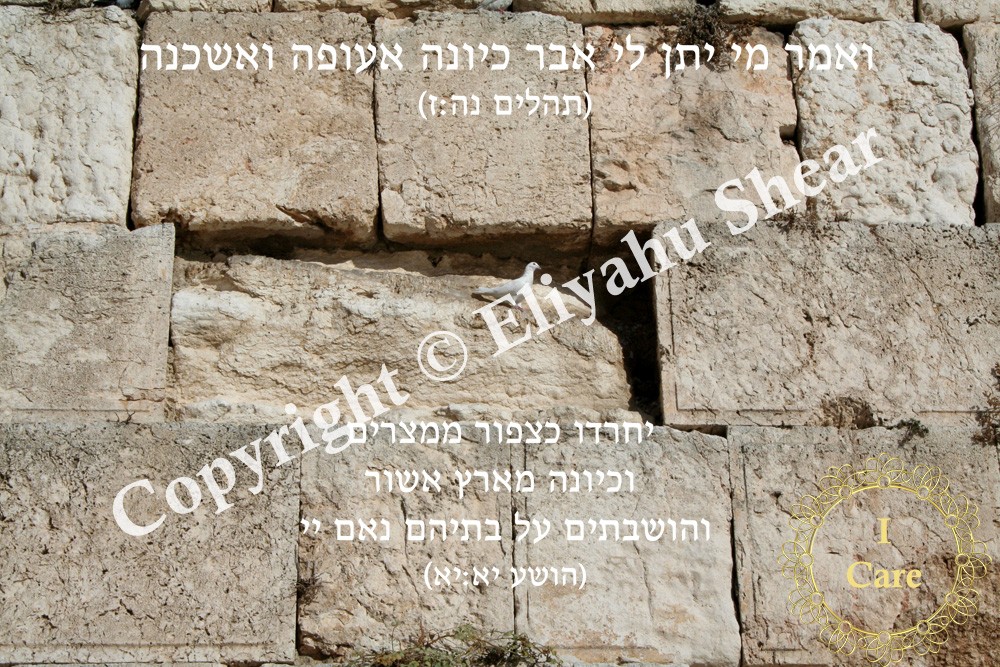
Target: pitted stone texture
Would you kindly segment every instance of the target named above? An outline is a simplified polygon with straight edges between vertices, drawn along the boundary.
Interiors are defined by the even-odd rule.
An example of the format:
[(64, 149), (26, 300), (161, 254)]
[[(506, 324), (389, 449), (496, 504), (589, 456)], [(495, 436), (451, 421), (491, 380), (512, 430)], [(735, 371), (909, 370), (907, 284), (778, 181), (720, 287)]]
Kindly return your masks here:
[[(874, 128), (873, 153), (883, 161), (838, 184), (829, 181), (815, 200), (816, 212), (822, 220), (852, 220), (870, 224), (895, 223), (974, 224), (973, 202), (978, 182), (978, 155), (972, 139), (971, 91), (957, 40), (935, 26), (915, 23), (883, 22), (864, 24), (836, 20), (806, 20), (797, 25), (790, 41), (803, 47), (806, 68), (801, 70), (793, 63), (802, 157), (823, 162), (824, 153), (837, 144), (848, 146), (860, 134)], [(809, 46), (826, 45), (836, 58), (836, 44), (850, 52), (849, 44), (868, 44), (873, 50), (874, 69), (869, 70), (866, 50), (857, 55), (857, 71), (847, 62), (842, 70), (809, 69)]]
[(718, 0), (719, 13), (730, 21), (745, 21), (770, 25), (790, 25), (806, 19), (828, 17), (862, 22), (891, 20), (914, 21), (914, 3), (910, 0)]
[(986, 223), (1000, 223), (1000, 67), (997, 62), (1000, 57), (1000, 27), (995, 24), (975, 24), (964, 27), (964, 40), (969, 56), (969, 67), (976, 104), (977, 133), (982, 156)]
[[(734, 667), (740, 663), (739, 629), (732, 595), (731, 496), (727, 442), (724, 438), (657, 427), (651, 433), (644, 427), (639, 445), (632, 431), (630, 443), (614, 442), (614, 432), (606, 427), (595, 445), (592, 427), (585, 428), (582, 445), (573, 423), (565, 423), (561, 440), (555, 445), (527, 445), (525, 469), (533, 471), (536, 489), (523, 497), (520, 518), (552, 523), (549, 535), (535, 544), (536, 528), (532, 527), (529, 538), (515, 545), (515, 551), (526, 550), (526, 567), (539, 568), (586, 567), (586, 586), (581, 590), (568, 585), (525, 586), (528, 634), (535, 640), (556, 648), (572, 661), (619, 663), (623, 660), (667, 664), (691, 664)], [(580, 473), (580, 492), (564, 491), (558, 476), (549, 478), (551, 471)], [(583, 521), (584, 540), (567, 542), (566, 519)], [(622, 540), (615, 540), (615, 526), (609, 526), (606, 541), (600, 523), (592, 533), (589, 519), (619, 521)], [(621, 490), (611, 494), (617, 483), (611, 472), (624, 475)], [(692, 528), (681, 521), (694, 520), (700, 538), (694, 542)], [(567, 489), (576, 489), (576, 477), (570, 474)], [(594, 491), (589, 488), (585, 471), (590, 471)], [(634, 492), (631, 488), (626, 470), (634, 475)], [(676, 522), (676, 537), (667, 521)], [(515, 526), (515, 534), (524, 533), (524, 526)], [(652, 522), (650, 538), (644, 520)], [(665, 529), (659, 537), (657, 520)]]
[(0, 110), (0, 234), (27, 231), (54, 222), (98, 222), (126, 226), (137, 78), (138, 26), (132, 18), (116, 7), (80, 10), (48, 19), (45, 10), (16, 7), (0, 7)]
[[(295, 657), (295, 554), (298, 525), (298, 470), (295, 462), (278, 468), (270, 448), (263, 446), (264, 491), (255, 497), (248, 490), (259, 478), (235, 459), (236, 485), (227, 498), (234, 505), (220, 515), (202, 482), (203, 502), (192, 514), (172, 513), (165, 500), (165, 487), (175, 478), (187, 475), (201, 482), (195, 472), (212, 461), (267, 435), (267, 429), (203, 424), (112, 424), (75, 427), (41, 424), (0, 426), (0, 496), (4, 533), (18, 538), (2, 540), (0, 563), (0, 662), (240, 662), (260, 660), (289, 661)], [(135, 488), (125, 497), (124, 509), (136, 524), (147, 525), (166, 515), (160, 527), (142, 538), (132, 537), (119, 528), (112, 514), (113, 499), (126, 484), (148, 478), (155, 493)], [(189, 501), (182, 489), (178, 498)]]
[(36, 234), (0, 237), (0, 332), (0, 421), (37, 419), (80, 420), (133, 416), (137, 420), (161, 419), (166, 379), (174, 229), (167, 225), (131, 232), (114, 226), (73, 224), (54, 227)]
[[(524, 48), (529, 44), (559, 44), (568, 47), (567, 63), (572, 63), (572, 44), (583, 45), (582, 29), (561, 18), (535, 13), (419, 13), (415, 21), (376, 20), (376, 43), (402, 45), (404, 69), (379, 70), (376, 83), (383, 231), (389, 240), (427, 247), (497, 247), (522, 252), (527, 248), (537, 252), (585, 250), (589, 242), (592, 219), (587, 119), (583, 115), (555, 113), (544, 114), (542, 105), (529, 117), (530, 100), (507, 116), (497, 115), (494, 95), (585, 95), (584, 70), (552, 71), (539, 69), (539, 55)], [(445, 104), (447, 115), (423, 120), (418, 113), (419, 102), (424, 91), (436, 96), (462, 95), (480, 98), (480, 115), (463, 116), (460, 102), (452, 116), (452, 104)], [(438, 71), (435, 56), (421, 52), (422, 44), (459, 45), (460, 70)], [(490, 69), (503, 63), (503, 54), (494, 50), (483, 63), (477, 45), (507, 45), (511, 54), (504, 70)], [(472, 70), (462, 44), (476, 48)], [(423, 58), (428, 58), (429, 70), (423, 71)], [(444, 61), (450, 63), (451, 55), (445, 48)], [(430, 103), (424, 99), (426, 113)]]
[(361, 14), (370, 20), (382, 17), (391, 18), (409, 18), (419, 11), (428, 11), (443, 12), (475, 9), (481, 0), (275, 0), (275, 11), (334, 10)]
[[(197, 71), (156, 71), (154, 53), (147, 54), (148, 67), (142, 74), (136, 155), (133, 215), (138, 226), (170, 221), (205, 240), (281, 236), (328, 246), (365, 245), (374, 241), (377, 204), (377, 178), (371, 74), (344, 70), (341, 59), (337, 71), (317, 71), (318, 59), (308, 71), (305, 55), (299, 54), (299, 69), (294, 71), (292, 44), (310, 45), (318, 51), (320, 44), (370, 44), (372, 32), (360, 16), (338, 13), (224, 14), (190, 13), (153, 14), (145, 24), (144, 42), (150, 45), (228, 43), (237, 59), (236, 44), (274, 47), (274, 68), (268, 71), (266, 51), (257, 53), (258, 72), (247, 63), (242, 71), (231, 64), (218, 73), (209, 69), (204, 48)], [(180, 63), (191, 63), (192, 54), (182, 50)]]
[(271, 12), (271, 0), (141, 0), (136, 15), (144, 22), (153, 12), (176, 11), (234, 12)]
[(514, 0), (513, 7), (518, 12), (537, 11), (562, 16), (570, 20), (587, 25), (602, 23), (621, 24), (654, 22), (659, 23), (677, 24), (683, 22), (697, 7), (695, 0)]
[[(372, 270), (259, 257), (232, 257), (226, 265), (177, 262), (178, 283), (172, 305), (173, 381), (170, 398), (183, 418), (252, 420), (282, 418), (286, 402), (310, 409), (329, 401), (331, 388), (345, 374), (353, 387), (374, 381), (382, 368), (399, 371), (393, 382), (410, 396), (406, 407), (435, 407), (458, 403), (489, 403), (511, 409), (565, 405), (598, 409), (627, 408), (630, 394), (617, 337), (598, 322), (586, 327), (577, 317), (494, 357), (497, 347), (483, 320), (474, 311), (489, 304), (471, 296), (473, 287), (498, 284), (522, 273), (522, 267), (503, 277), (436, 272), (427, 260), (423, 269), (383, 266)], [(459, 378), (448, 382), (431, 381), (418, 367), (418, 347), (426, 336), (441, 329), (457, 333), (468, 348), (468, 361)], [(456, 342), (434, 348), (439, 365), (461, 362)], [(525, 323), (536, 328), (525, 312), (510, 311), (520, 317), (520, 329), (508, 324), (503, 331), (511, 341), (523, 335)], [(547, 304), (546, 289), (539, 285), (535, 288), (541, 304)], [(362, 256), (360, 264), (374, 266), (377, 256)], [(542, 305), (551, 322), (559, 319), (549, 305)], [(498, 319), (508, 317), (508, 309), (500, 306)]]
[[(603, 245), (614, 244), (631, 229), (648, 232), (660, 221), (696, 218), (699, 223), (724, 222), (727, 217), (714, 202), (714, 188), (731, 179), (741, 179), (756, 166), (766, 173), (791, 174), (799, 160), (795, 147), (781, 138), (794, 136), (796, 114), (781, 35), (755, 29), (749, 41), (767, 46), (769, 67), (761, 71), (746, 71), (743, 60), (731, 67), (693, 69), (690, 54), (687, 68), (664, 77), (664, 53), (658, 45), (678, 43), (678, 31), (647, 28), (619, 29), (596, 27), (587, 29), (587, 40), (599, 48), (594, 60), (597, 69), (589, 74), (594, 111), (591, 120), (596, 216), (595, 241)], [(625, 45), (627, 35), (646, 48), (644, 59), (633, 72), (629, 69), (634, 57), (628, 50), (618, 63), (612, 44)], [(718, 53), (716, 59), (729, 59), (732, 53)], [(679, 62), (674, 49), (671, 69)]]
[(1000, 328), (1000, 268), (995, 260), (1000, 246), (1000, 229), (894, 225), (801, 222), (782, 227), (757, 227), (739, 237), (712, 238), (713, 245), (691, 262), (672, 268), (656, 280), (656, 297), (665, 421), (670, 424), (872, 425), (915, 416), (929, 423), (970, 423), (991, 375)]
[(1000, 3), (996, 0), (919, 0), (920, 20), (927, 23), (935, 23), (945, 28), (949, 28), (977, 21), (983, 21), (984, 23), (995, 22), (1000, 18)]
[[(972, 429), (932, 428), (924, 435), (908, 428), (849, 430), (826, 428), (780, 429), (737, 427), (729, 429), (733, 459), (734, 500), (733, 505), (738, 584), (745, 664), (751, 667), (762, 665), (856, 665), (863, 655), (837, 656), (818, 641), (819, 627), (799, 620), (788, 608), (789, 593), (795, 588), (792, 580), (784, 578), (777, 560), (783, 545), (795, 536), (788, 522), (801, 498), (814, 494), (831, 467), (866, 468), (866, 459), (883, 454), (899, 460), (889, 468), (939, 467), (949, 482), (951, 494), (961, 494), (977, 504), (981, 524), (972, 531), (976, 541), (985, 542), (985, 550), (996, 562), (1000, 477), (996, 450), (971, 443)], [(814, 548), (816, 580), (833, 611), (846, 615), (852, 623), (871, 628), (875, 623), (901, 631), (935, 610), (954, 580), (955, 536), (936, 509), (906, 491), (878, 489), (858, 492), (831, 510), (817, 534)], [(994, 574), (975, 580), (980, 596), (980, 612), (963, 627), (950, 626), (947, 641), (935, 657), (906, 656), (914, 667), (992, 664), (1000, 618), (993, 602), (1000, 591)], [(908, 591), (851, 589), (846, 582), (846, 567), (858, 560), (881, 563), (885, 568), (921, 568), (922, 587)], [(879, 545), (878, 517), (889, 517), (887, 536), (893, 545)], [(859, 573), (860, 584), (871, 580), (870, 574)]]
[[(488, 445), (471, 422), (463, 423), (458, 444), (455, 426), (445, 429), (443, 420), (420, 420), (440, 425), (442, 442), (435, 444), (398, 444), (405, 433), (398, 423), (407, 421), (387, 415), (380, 423), (397, 423), (394, 442), (387, 427), (378, 428), (378, 435), (339, 454), (317, 452), (302, 459), (302, 516), (321, 521), (320, 533), (303, 533), (299, 541), (299, 577), (309, 581), (299, 608), (299, 627), (303, 650), (314, 655), (337, 656), (354, 649), (382, 649), (423, 630), (431, 633), (449, 630), (461, 622), (496, 631), (513, 631), (514, 610), (511, 589), (511, 491), (484, 491), (482, 482), (468, 484), (460, 498), (456, 472), (485, 471), (489, 475), (510, 470), (510, 448), (493, 440)], [(368, 527), (373, 519), (378, 540), (359, 539), (359, 522)], [(463, 520), (480, 521), (483, 539), (477, 539), (475, 524), (469, 524), (467, 540)], [(417, 427), (415, 440), (419, 443), (432, 436)], [(435, 571), (444, 571), (451, 585), (442, 585)], [(475, 578), (473, 568), (486, 574), (487, 585)], [(354, 539), (349, 539), (347, 522), (352, 522)], [(445, 521), (445, 538), (441, 536), (440, 521)], [(378, 492), (372, 474), (380, 477)], [(393, 477), (391, 488), (383, 471)], [(500, 572), (494, 580), (493, 567)]]

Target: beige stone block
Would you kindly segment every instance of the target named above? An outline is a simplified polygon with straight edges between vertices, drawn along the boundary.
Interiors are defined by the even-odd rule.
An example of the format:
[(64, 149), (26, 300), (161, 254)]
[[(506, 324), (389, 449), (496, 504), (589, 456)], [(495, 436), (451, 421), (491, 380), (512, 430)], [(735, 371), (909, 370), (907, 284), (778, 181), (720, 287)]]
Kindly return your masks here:
[[(515, 553), (527, 552), (523, 564), (537, 572), (539, 568), (585, 567), (587, 583), (581, 588), (563, 584), (534, 586), (530, 578), (524, 582), (527, 632), (533, 639), (557, 648), (566, 659), (588, 663), (633, 663), (682, 664), (736, 667), (740, 662), (739, 627), (732, 593), (731, 496), (727, 443), (724, 438), (657, 427), (650, 435), (644, 427), (639, 445), (632, 430), (630, 443), (615, 442), (613, 430), (606, 427), (595, 445), (592, 427), (585, 428), (582, 445), (572, 422), (566, 422), (558, 445), (527, 445), (525, 468), (534, 472), (535, 491), (517, 496), (522, 502), (519, 519), (551, 523), (551, 532), (536, 544), (534, 522), (525, 540), (515, 543)], [(583, 540), (567, 541), (570, 532), (578, 536), (578, 528), (567, 526), (566, 521), (583, 521)], [(565, 492), (558, 472), (569, 474)], [(622, 487), (614, 493), (618, 480), (613, 474), (621, 475)], [(524, 534), (525, 528), (515, 523), (515, 534)]]
[[(756, 166), (763, 172), (791, 174), (799, 158), (790, 140), (795, 130), (796, 114), (781, 35), (757, 29), (749, 40), (767, 46), (769, 67), (761, 71), (747, 71), (742, 64), (730, 67), (732, 52), (721, 52), (695, 70), (688, 54), (688, 66), (677, 72), (677, 51), (673, 51), (670, 76), (666, 78), (663, 43), (673, 47), (680, 40), (677, 29), (640, 28), (620, 29), (597, 27), (587, 29), (587, 41), (598, 46), (594, 71), (589, 74), (589, 89), (594, 105), (591, 127), (596, 213), (595, 242), (605, 245), (615, 244), (629, 230), (648, 233), (659, 221), (695, 218), (700, 224), (725, 221), (728, 217), (715, 204), (715, 189), (730, 179), (741, 179)], [(613, 44), (625, 45), (628, 34), (632, 43), (645, 45), (645, 57), (633, 71), (629, 68), (635, 57), (629, 52), (617, 62)], [(708, 51), (703, 49), (700, 59), (707, 58)]]
[(982, 174), (986, 223), (1000, 223), (1000, 68), (997, 63), (1000, 53), (1000, 27), (995, 24), (977, 24), (967, 25), (964, 31), (964, 41), (969, 54), (968, 60), (975, 101), (977, 132), (982, 161)]
[[(265, 660), (290, 662), (295, 657), (295, 554), (298, 525), (298, 462), (278, 468), (272, 454), (265, 445), (263, 491), (255, 496), (247, 491), (259, 478), (237, 461), (235, 489), (226, 499), (234, 505), (220, 515), (202, 482), (203, 502), (191, 514), (179, 515), (169, 509), (164, 492), (171, 481), (184, 475), (199, 481), (198, 469), (268, 433), (262, 428), (196, 424), (58, 426), (57, 424), (0, 425), (0, 508), (4, 535), (17, 537), (0, 540), (0, 663), (145, 662), (247, 662)], [(147, 478), (154, 493), (132, 488), (122, 503), (130, 519), (143, 526), (165, 516), (163, 523), (144, 537), (132, 537), (118, 527), (112, 509), (115, 497), (126, 485)], [(190, 498), (180, 489), (178, 499), (189, 504)]]
[(828, 17), (863, 22), (889, 20), (914, 21), (914, 3), (909, 0), (768, 0), (718, 0), (719, 13), (728, 20), (775, 25), (790, 25), (806, 19)]
[(725, 233), (707, 238), (713, 244), (689, 264), (677, 265), (656, 279), (656, 301), (665, 420), (667, 424), (873, 425), (915, 416), (929, 423), (971, 423), (995, 365), (1000, 277), (995, 259), (1000, 241), (1000, 229), (798, 222), (783, 226), (760, 226), (736, 238)]
[(134, 417), (139, 420), (162, 419), (167, 366), (169, 311), (175, 230), (167, 225), (130, 232), (115, 226), (74, 224), (51, 228), (37, 234), (0, 237), (0, 335), (0, 421), (36, 419), (79, 420)]
[[(370, 45), (373, 35), (362, 17), (336, 12), (264, 14), (154, 13), (145, 24), (145, 44), (229, 44), (237, 58), (236, 44), (258, 45), (257, 70), (245, 62), (242, 70), (231, 64), (219, 72), (210, 69), (203, 49), (197, 71), (158, 71), (151, 62), (142, 73), (132, 212), (138, 226), (168, 222), (207, 242), (222, 239), (246, 240), (274, 236), (334, 247), (366, 245), (374, 242), (377, 207), (377, 180), (371, 73), (345, 70), (343, 59), (335, 71), (318, 71), (318, 60), (309, 71), (303, 54), (298, 69), (293, 69), (293, 44), (307, 45), (318, 51), (321, 44)], [(273, 69), (268, 69), (265, 42), (273, 47)], [(182, 63), (189, 64), (193, 55), (182, 50)]]
[[(802, 157), (823, 162), (825, 153), (835, 145), (849, 146), (856, 137), (872, 128), (878, 135), (871, 141), (874, 155), (882, 160), (840, 183), (829, 182), (815, 199), (815, 212), (823, 220), (851, 220), (870, 224), (895, 223), (974, 224), (973, 203), (978, 182), (978, 156), (972, 137), (971, 90), (957, 39), (933, 25), (887, 21), (862, 24), (830, 19), (801, 21), (789, 41), (804, 47), (807, 68), (793, 67)], [(874, 69), (870, 69), (865, 50), (858, 54), (856, 70), (848, 62), (842, 70), (809, 68), (809, 46), (825, 45), (835, 55), (837, 43), (850, 52), (849, 44), (871, 46)]]
[(419, 11), (452, 12), (476, 8), (481, 0), (275, 0), (275, 11), (335, 10), (360, 14), (371, 20), (382, 17), (391, 18), (409, 18)]
[[(222, 13), (227, 12), (271, 12), (271, 0), (140, 0), (136, 15), (144, 22), (153, 12), (175, 11), (197, 11)], [(317, 6), (309, 9), (318, 9)]]
[(570, 20), (587, 25), (599, 23), (619, 24), (642, 23), (663, 23), (674, 24), (681, 23), (697, 8), (697, 3), (693, 0), (515, 0), (513, 6), (516, 11), (537, 11), (562, 16)]
[[(583, 68), (556, 71), (539, 69), (539, 54), (526, 50), (527, 44), (565, 44), (571, 64), (573, 44), (583, 45), (582, 28), (561, 18), (535, 13), (476, 12), (472, 13), (420, 13), (413, 22), (382, 19), (376, 22), (376, 42), (402, 46), (404, 69), (379, 70), (376, 79), (377, 118), (383, 230), (387, 239), (415, 246), (497, 248), (509, 251), (576, 252), (588, 247), (592, 219), (587, 119), (582, 115), (544, 112), (541, 106), (530, 116), (531, 100), (508, 115), (497, 115), (494, 95), (580, 95), (587, 91)], [(422, 53), (422, 44), (507, 45), (510, 59), (505, 69), (492, 70), (505, 61), (500, 51), (492, 51), (484, 63), (477, 49), (471, 70), (462, 49), (458, 70), (438, 70), (435, 55)], [(475, 96), (480, 99), (480, 115), (464, 115), (462, 104), (444, 104), (445, 114), (423, 120), (418, 111), (423, 93), (441, 97), (454, 95)], [(429, 59), (427, 72), (422, 66), (425, 55)]]
[(75, 11), (49, 18), (44, 10), (9, 6), (0, 8), (0, 102), (0, 234), (29, 231), (54, 222), (99, 222), (125, 226), (128, 206), (137, 76), (138, 26), (130, 16), (116, 7)]
[[(839, 656), (819, 642), (820, 626), (802, 621), (787, 607), (794, 582), (783, 577), (778, 558), (784, 544), (795, 537), (789, 521), (801, 499), (818, 495), (825, 474), (840, 474), (842, 465), (864, 470), (867, 459), (883, 455), (898, 460), (883, 469), (916, 471), (919, 479), (933, 480), (926, 468), (936, 467), (950, 483), (948, 490), (958, 501), (942, 507), (965, 508), (965, 497), (977, 505), (980, 523), (971, 531), (976, 541), (985, 542), (985, 553), (997, 559), (998, 490), (1000, 481), (996, 451), (971, 442), (972, 429), (932, 428), (925, 435), (907, 428), (851, 430), (827, 428), (784, 429), (737, 427), (729, 429), (733, 455), (735, 542), (745, 665), (752, 667), (760, 665), (856, 665), (866, 661), (862, 650), (849, 657)], [(873, 488), (854, 493), (829, 510), (815, 537), (813, 570), (817, 588), (822, 590), (827, 608), (854, 626), (879, 631), (891, 628), (900, 633), (933, 614), (946, 601), (956, 577), (957, 538), (937, 509), (914, 494), (895, 488)], [(939, 653), (920, 657), (908, 652), (903, 663), (917, 667), (992, 664), (999, 621), (996, 610), (997, 579), (991, 571), (988, 577), (974, 580), (980, 595), (980, 611), (961, 627), (952, 624)], [(851, 588), (846, 569), (858, 561), (889, 569), (921, 570), (919, 588)], [(856, 583), (871, 584), (874, 577), (862, 566), (854, 570)], [(886, 538), (892, 544), (881, 544), (881, 518), (887, 518)], [(907, 480), (899, 471), (886, 476), (894, 484)], [(849, 632), (841, 637), (849, 641), (858, 634)], [(841, 487), (831, 482), (834, 494)]]
[[(571, 406), (598, 409), (627, 408), (630, 394), (619, 341), (609, 329), (597, 322), (588, 327), (580, 322), (586, 308), (577, 317), (493, 357), (498, 348), (485, 322), (473, 312), (489, 303), (472, 296), (474, 287), (496, 285), (519, 275), (524, 266), (507, 262), (499, 275), (485, 275), (487, 260), (472, 260), (477, 266), (459, 267), (453, 257), (436, 266), (424, 253), (397, 253), (386, 255), (369, 254), (335, 264), (256, 257), (231, 257), (225, 265), (179, 262), (172, 308), (173, 380), (170, 397), (177, 415), (186, 418), (237, 420), (283, 419), (286, 402), (310, 410), (331, 400), (334, 384), (346, 375), (352, 387), (375, 381), (382, 366), (398, 373), (393, 384), (409, 395), (406, 407), (438, 407), (452, 404), (487, 403), (508, 409)], [(452, 331), (462, 339), (469, 353), (464, 371), (452, 381), (432, 381), (420, 368), (421, 362), (439, 377), (449, 375), (429, 368), (426, 349), (418, 362), (420, 342), (440, 330)], [(459, 345), (452, 339), (435, 347), (439, 367), (460, 363)], [(526, 312), (511, 311), (521, 325), (506, 325), (504, 331), (510, 341), (522, 336), (529, 319)], [(536, 294), (544, 305), (547, 288), (536, 285)], [(552, 322), (558, 319), (550, 305), (542, 306)], [(509, 309), (500, 306), (497, 318), (507, 318)]]
[(977, 21), (994, 22), (1000, 17), (1000, 4), (995, 0), (919, 0), (919, 9), (920, 21), (937, 24), (945, 28), (950, 28)]

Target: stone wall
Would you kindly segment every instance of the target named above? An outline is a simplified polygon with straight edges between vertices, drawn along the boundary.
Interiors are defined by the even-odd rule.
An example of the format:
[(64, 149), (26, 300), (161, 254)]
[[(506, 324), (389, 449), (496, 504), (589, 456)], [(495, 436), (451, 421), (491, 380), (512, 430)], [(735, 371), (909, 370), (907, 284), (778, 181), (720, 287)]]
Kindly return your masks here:
[[(823, 647), (813, 626), (787, 611), (791, 586), (779, 563), (790, 517), (829, 469), (894, 456), (903, 467), (934, 466), (979, 507), (975, 538), (996, 561), (1000, 513), (1000, 458), (979, 429), (1000, 351), (1000, 3), (957, 0), (718, 0), (518, 0), (505, 12), (477, 10), (474, 2), (435, 0), (141, 0), (137, 7), (93, 6), (91, 1), (0, 0), (0, 664), (289, 664), (334, 659), (463, 622), (526, 634), (573, 662), (724, 666), (866, 664)], [(548, 487), (550, 473), (572, 469), (633, 472), (637, 492), (612, 496), (445, 488), (435, 494), (371, 493), (371, 471), (528, 471)], [(462, 436), (401, 446), (396, 429), (374, 428), (345, 452), (324, 452), (318, 405), (348, 421), (354, 406), (327, 402), (366, 383), (377, 387), (388, 410), (377, 423), (449, 422)], [(222, 43), (235, 44), (399, 45), (401, 66), (322, 66), (275, 47), (272, 66), (207, 67)], [(995, 573), (979, 583), (979, 613), (932, 652), (907, 659), (914, 667), (992, 665), (1000, 619), (1000, 588)], [(596, 516), (699, 518), (712, 528), (702, 538), (571, 541), (560, 520)], [(530, 329), (532, 337), (502, 353), (474, 290), (518, 277), (528, 261), (539, 261), (533, 303), (495, 310), (510, 342)], [(863, 620), (905, 627), (919, 610), (945, 604), (946, 588), (866, 602), (833, 586), (828, 595)], [(951, 533), (913, 516), (890, 559), (900, 569), (923, 557), (927, 579), (946, 580), (958, 560), (929, 549)], [(493, 521), (497, 539), (415, 543), (403, 538), (411, 518), (466, 516)], [(803, 160), (822, 165), (836, 144), (853, 153), (813, 196), (771, 186), (772, 214), (749, 178), (792, 177)], [(587, 95), (592, 114), (492, 113), (493, 95)], [(469, 348), (458, 379), (432, 379), (420, 351), (435, 331), (451, 332)], [(593, 45), (592, 66), (539, 67), (536, 53), (513, 54), (501, 69), (495, 46)], [(429, 593), (426, 573), (434, 562), (498, 569), (501, 585), (469, 584)], [(566, 561), (590, 573), (586, 588), (512, 586), (505, 579)], [(481, 98), (484, 113), (422, 119), (416, 103), (427, 93)], [(381, 519), (393, 530), (385, 541), (337, 540), (335, 520)], [(423, 44), (471, 44), (470, 68), (426, 67)], [(717, 187), (736, 180), (761, 219), (738, 234), (746, 213), (720, 208)], [(844, 503), (848, 517), (880, 517), (913, 509), (895, 496)], [(145, 45), (195, 45), (201, 68), (169, 67)], [(129, 496), (131, 521), (158, 528), (133, 537), (116, 525), (116, 492), (142, 479)], [(490, 424), (552, 424), (559, 435), (533, 441)], [(848, 557), (832, 545), (816, 563), (817, 576), (833, 581)], [(649, 424), (640, 443), (610, 439), (610, 425)], [(525, 540), (524, 525), (544, 518), (554, 525), (551, 539)], [(706, 46), (697, 67), (659, 44)], [(848, 544), (871, 536), (831, 520), (830, 535)], [(698, 253), (688, 226), (691, 218), (707, 243)], [(576, 424), (602, 424), (590, 442)], [(815, 67), (819, 46), (831, 53), (828, 67)], [(437, 359), (459, 360), (447, 344)]]

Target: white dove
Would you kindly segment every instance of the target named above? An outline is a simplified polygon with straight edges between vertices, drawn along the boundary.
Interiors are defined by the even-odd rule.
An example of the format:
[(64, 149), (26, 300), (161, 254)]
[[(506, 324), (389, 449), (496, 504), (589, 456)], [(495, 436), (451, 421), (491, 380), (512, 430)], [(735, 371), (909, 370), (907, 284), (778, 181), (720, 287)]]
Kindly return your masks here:
[(504, 12), (506, 10), (511, 6), (513, 0), (483, 0), (476, 8), (483, 10)]
[(541, 267), (535, 262), (530, 262), (526, 267), (523, 274), (518, 278), (495, 287), (486, 287), (475, 289), (473, 295), (480, 295), (495, 300), (509, 295), (514, 301), (516, 307), (520, 309), (520, 304), (524, 299), (523, 295), (517, 293), (527, 285), (533, 283), (534, 272)]

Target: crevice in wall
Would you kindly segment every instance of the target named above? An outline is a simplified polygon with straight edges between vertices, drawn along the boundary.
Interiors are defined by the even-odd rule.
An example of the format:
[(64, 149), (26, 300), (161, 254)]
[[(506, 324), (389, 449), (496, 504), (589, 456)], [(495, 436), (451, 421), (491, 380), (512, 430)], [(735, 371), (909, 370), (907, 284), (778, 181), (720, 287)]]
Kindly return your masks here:
[[(972, 111), (972, 140), (978, 155), (978, 176), (976, 190), (973, 205), (974, 218), (976, 226), (983, 226), (988, 222), (985, 204), (985, 168), (984, 163), (985, 157), (981, 142), (981, 130), (978, 109), (978, 101), (974, 99)], [(972, 89), (972, 83), (970, 54), (964, 39), (964, 32), (962, 26), (943, 29), (955, 38), (958, 43), (962, 60), (965, 65), (969, 88)]]

